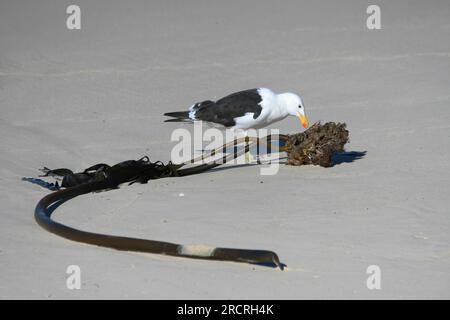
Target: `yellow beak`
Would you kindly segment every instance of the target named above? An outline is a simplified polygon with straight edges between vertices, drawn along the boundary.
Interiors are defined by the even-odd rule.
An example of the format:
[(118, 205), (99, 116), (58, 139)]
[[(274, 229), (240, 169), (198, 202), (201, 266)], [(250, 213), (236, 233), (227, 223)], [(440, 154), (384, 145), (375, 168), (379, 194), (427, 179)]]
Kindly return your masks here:
[(309, 121), (308, 121), (307, 117), (299, 113), (298, 116), (302, 125), (305, 129), (307, 129), (309, 125)]

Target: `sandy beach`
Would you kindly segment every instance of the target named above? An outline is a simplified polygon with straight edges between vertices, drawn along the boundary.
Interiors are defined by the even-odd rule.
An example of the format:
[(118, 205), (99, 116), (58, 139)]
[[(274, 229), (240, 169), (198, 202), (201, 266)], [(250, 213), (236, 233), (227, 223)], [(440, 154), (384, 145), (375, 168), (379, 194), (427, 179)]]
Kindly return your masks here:
[[(51, 0), (33, 1), (16, 0), (0, 2), (0, 299), (366, 299), (450, 299), (450, 20), (449, 1), (380, 1), (382, 30), (369, 30), (366, 25), (368, 1), (136, 1), (76, 0), (81, 9), (81, 30), (66, 29), (66, 7), (73, 2)], [(35, 204), (50, 191), (20, 179), (37, 176), (41, 167), (82, 169), (100, 162), (111, 164), (148, 155), (154, 160), (170, 161), (171, 133), (177, 128), (194, 129), (190, 124), (164, 123), (164, 112), (182, 110), (199, 100), (216, 99), (232, 92), (255, 87), (268, 87), (278, 92), (291, 91), (302, 95), (310, 122), (346, 122), (351, 137), (345, 150), (366, 153), (362, 158), (351, 161), (344, 157), (333, 168), (281, 166), (276, 176), (261, 176), (258, 166), (241, 166), (216, 169), (196, 176), (156, 180), (111, 191), (77, 197), (55, 211), (54, 219), (83, 230), (181, 243), (198, 243), (225, 247), (275, 250), (287, 267), (284, 271), (262, 266), (225, 262), (214, 262), (119, 251), (72, 242), (49, 233), (38, 226), (33, 217)], [(78, 265), (81, 270), (81, 290), (69, 290), (66, 286), (67, 266)], [(381, 290), (367, 289), (367, 266), (378, 265), (381, 271)], [(286, 134), (304, 130), (293, 117), (270, 125)]]

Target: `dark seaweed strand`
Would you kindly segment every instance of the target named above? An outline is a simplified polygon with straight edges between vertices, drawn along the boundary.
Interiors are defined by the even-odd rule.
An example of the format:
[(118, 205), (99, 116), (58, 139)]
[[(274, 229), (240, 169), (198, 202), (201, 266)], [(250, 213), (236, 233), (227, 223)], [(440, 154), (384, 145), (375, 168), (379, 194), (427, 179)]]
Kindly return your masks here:
[[(224, 248), (216, 247), (208, 256), (183, 253), (183, 245), (168, 242), (102, 234), (89, 232), (69, 227), (51, 219), (51, 215), (56, 208), (63, 203), (75, 197), (95, 191), (107, 189), (109, 186), (103, 181), (94, 181), (54, 192), (46, 196), (39, 201), (35, 209), (35, 220), (40, 226), (50, 232), (67, 239), (79, 242), (126, 251), (134, 251), (198, 259), (227, 261), (269, 265), (274, 265), (283, 270), (283, 267), (276, 253), (271, 251), (246, 249)], [(200, 173), (220, 165), (222, 163), (212, 162), (207, 164), (203, 164), (192, 168), (180, 169), (176, 172), (180, 176), (185, 176)], [(239, 151), (242, 154), (249, 151), (251, 145), (246, 145), (244, 150)], [(226, 158), (224, 163), (234, 158), (233, 154)]]

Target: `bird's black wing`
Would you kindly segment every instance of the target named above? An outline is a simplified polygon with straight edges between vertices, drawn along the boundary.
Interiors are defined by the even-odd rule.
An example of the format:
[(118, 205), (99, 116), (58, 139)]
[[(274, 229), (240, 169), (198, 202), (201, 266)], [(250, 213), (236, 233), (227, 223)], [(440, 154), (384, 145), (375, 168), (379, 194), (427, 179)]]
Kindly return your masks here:
[(200, 103), (194, 107), (196, 120), (200, 120), (222, 124), (227, 127), (234, 126), (235, 124), (234, 118), (243, 116), (247, 113), (253, 113), (253, 118), (256, 119), (261, 114), (262, 108), (259, 104), (262, 100), (257, 88), (248, 90), (242, 91), (231, 94), (218, 100), (214, 103), (210, 103), (206, 104)]

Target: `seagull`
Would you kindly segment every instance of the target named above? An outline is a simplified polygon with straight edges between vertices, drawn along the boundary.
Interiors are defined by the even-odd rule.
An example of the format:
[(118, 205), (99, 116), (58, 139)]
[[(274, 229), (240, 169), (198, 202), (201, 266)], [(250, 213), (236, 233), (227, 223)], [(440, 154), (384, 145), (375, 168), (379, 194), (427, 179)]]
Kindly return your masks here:
[(193, 104), (187, 111), (168, 112), (163, 115), (174, 118), (166, 120), (164, 122), (185, 122), (204, 121), (209, 124), (215, 126), (219, 126), (232, 129), (241, 129), (245, 131), (252, 129), (259, 129), (281, 120), (289, 116), (297, 116), (304, 128), (308, 128), (309, 124), (301, 97), (296, 94), (288, 92), (277, 94), (267, 88), (255, 88), (230, 94), (216, 101), (207, 100)]

